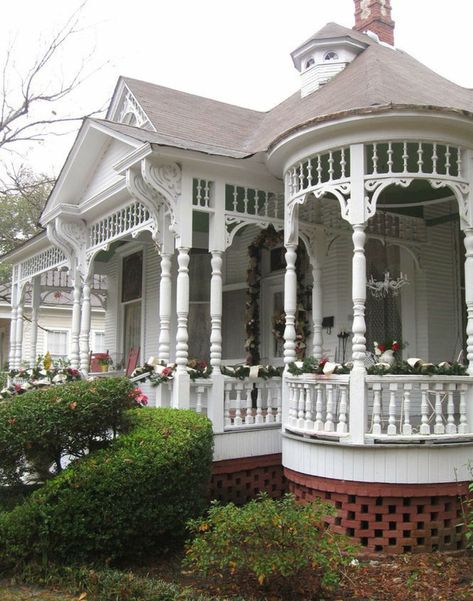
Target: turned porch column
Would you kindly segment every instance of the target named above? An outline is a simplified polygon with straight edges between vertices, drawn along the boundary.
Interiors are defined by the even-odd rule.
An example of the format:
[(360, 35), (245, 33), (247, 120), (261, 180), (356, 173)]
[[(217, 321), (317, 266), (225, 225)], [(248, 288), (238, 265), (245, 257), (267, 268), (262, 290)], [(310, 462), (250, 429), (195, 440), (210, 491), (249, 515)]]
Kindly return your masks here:
[(467, 228), (464, 230), (465, 236), (464, 243), (466, 251), (465, 258), (465, 300), (467, 312), (467, 326), (466, 330), (467, 336), (467, 348), (468, 374), (473, 376), (473, 228)]
[(40, 276), (34, 276), (32, 284), (32, 302), (31, 325), (30, 348), (30, 367), (34, 367), (36, 364), (36, 359), (38, 354), (37, 350), (38, 330), (38, 322), (40, 305), (41, 285), (41, 280)]
[(322, 328), (323, 314), (323, 261), (326, 251), (326, 241), (323, 232), (317, 231), (314, 240), (310, 246), (310, 261), (312, 269), (313, 288), (312, 289), (312, 316), (313, 338), (313, 347), (312, 354), (317, 359), (321, 359), (323, 355), (323, 332)]
[(16, 331), (18, 312), (18, 285), (14, 283), (12, 286), (11, 299), (11, 313), (10, 330), (9, 353), (9, 369), (15, 369), (16, 347)]
[(353, 244), (354, 250), (352, 268), (352, 299), (353, 303), (352, 348), (352, 356), (353, 368), (350, 375), (350, 433), (352, 442), (363, 443), (366, 431), (367, 415), (365, 382), (366, 370), (365, 366), (366, 348), (366, 342), (365, 335), (366, 331), (365, 314), (366, 292), (366, 266), (365, 245), (366, 239), (365, 224), (355, 224), (353, 228)]
[(81, 360), (80, 353), (81, 305), (82, 284), (80, 276), (77, 273), (74, 277), (73, 298), (72, 309), (71, 330), (70, 353), (70, 357), (71, 367), (75, 369), (79, 369)]
[(160, 321), (159, 344), (158, 357), (161, 362), (168, 364), (170, 360), (170, 333), (171, 311), (171, 297), (172, 291), (171, 268), (171, 253), (163, 253), (161, 256), (161, 269), (159, 295), (159, 315)]
[(176, 346), (176, 373), (173, 384), (173, 406), (179, 408), (189, 408), (190, 404), (190, 378), (187, 372), (188, 354), (188, 325), (189, 303), (189, 248), (185, 247), (179, 246), (177, 259), (178, 269), (176, 288), (176, 303), (177, 323)]
[(291, 243), (286, 245), (286, 251), (285, 255), (286, 263), (286, 267), (284, 285), (284, 301), (285, 321), (284, 340), (285, 338), (284, 349), (284, 362), (286, 365), (292, 362), (296, 361), (296, 335), (295, 324), (297, 305), (297, 283), (296, 266), (297, 252), (296, 254), (297, 244)]
[(211, 264), (212, 270), (210, 292), (211, 335), (210, 340), (210, 364), (214, 370), (220, 370), (222, 355), (222, 300), (223, 288), (222, 275), (223, 251), (211, 251)]
[(80, 335), (79, 339), (80, 351), (80, 371), (85, 375), (89, 373), (90, 351), (90, 333), (91, 323), (90, 282), (90, 278), (86, 278), (84, 281), (82, 291), (82, 300), (80, 326)]
[(18, 300), (16, 320), (15, 345), (15, 354), (14, 365), (17, 370), (21, 365), (22, 359), (23, 337), (24, 323), (23, 325), (24, 302), (24, 293), (25, 289), (23, 285), (23, 288), (19, 290), (18, 296)]

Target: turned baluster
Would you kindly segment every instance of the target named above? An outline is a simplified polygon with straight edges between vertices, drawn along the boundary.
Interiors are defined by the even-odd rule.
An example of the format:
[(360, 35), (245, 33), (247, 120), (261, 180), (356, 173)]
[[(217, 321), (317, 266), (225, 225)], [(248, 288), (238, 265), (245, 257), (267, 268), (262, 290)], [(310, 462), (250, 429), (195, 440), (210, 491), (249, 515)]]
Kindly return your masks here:
[(403, 396), (404, 418), (402, 428), (402, 435), (412, 435), (412, 426), (410, 423), (410, 396), (412, 388), (412, 384), (404, 384), (403, 389), (404, 387)]
[(442, 400), (443, 384), (438, 382), (435, 386), (435, 417), (434, 434), (445, 434), (445, 427), (443, 422), (442, 409)]
[(381, 435), (381, 401), (382, 383), (374, 383), (373, 386), (373, 393), (374, 397), (373, 404), (373, 416), (372, 433), (375, 435)]

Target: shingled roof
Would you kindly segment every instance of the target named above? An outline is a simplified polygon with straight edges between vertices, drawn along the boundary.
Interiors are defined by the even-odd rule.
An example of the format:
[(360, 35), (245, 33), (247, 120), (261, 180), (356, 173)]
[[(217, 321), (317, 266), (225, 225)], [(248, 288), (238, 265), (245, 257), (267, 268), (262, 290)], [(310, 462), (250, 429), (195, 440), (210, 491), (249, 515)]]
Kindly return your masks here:
[(157, 132), (156, 137), (149, 131), (145, 135), (159, 143), (160, 136), (166, 145), (235, 157), (247, 156), (259, 151), (266, 151), (276, 141), (296, 129), (306, 127), (316, 122), (333, 120), (350, 114), (379, 112), (394, 109), (422, 109), (460, 112), (473, 119), (473, 91), (459, 86), (440, 76), (405, 52), (376, 42), (369, 36), (333, 23), (329, 23), (307, 41), (349, 37), (366, 45), (366, 49), (341, 72), (321, 88), (303, 98), (297, 93), (266, 113), (247, 109), (129, 78), (124, 78), (125, 83), (143, 108)]

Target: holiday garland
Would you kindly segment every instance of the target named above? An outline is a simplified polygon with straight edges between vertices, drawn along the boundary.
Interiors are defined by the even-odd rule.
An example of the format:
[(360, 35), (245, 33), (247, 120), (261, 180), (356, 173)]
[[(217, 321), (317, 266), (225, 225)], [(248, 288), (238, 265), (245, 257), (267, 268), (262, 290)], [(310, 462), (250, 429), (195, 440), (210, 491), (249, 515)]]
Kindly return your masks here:
[[(246, 314), (245, 313), (246, 332), (245, 350), (247, 354), (247, 365), (258, 365), (260, 361), (260, 310), (259, 306), (262, 276), (260, 266), (262, 249), (270, 250), (282, 244), (283, 240), (283, 232), (277, 232), (271, 225), (259, 234), (248, 248), (249, 263), (247, 273)], [(302, 251), (298, 249), (296, 265), (297, 289), (297, 303), (298, 309), (296, 315), (296, 354), (302, 358), (305, 353), (305, 342), (310, 333), (309, 325), (304, 304), (304, 279), (305, 275), (302, 263)], [(285, 312), (273, 316), (273, 334), (276, 340), (282, 340), (285, 326)]]

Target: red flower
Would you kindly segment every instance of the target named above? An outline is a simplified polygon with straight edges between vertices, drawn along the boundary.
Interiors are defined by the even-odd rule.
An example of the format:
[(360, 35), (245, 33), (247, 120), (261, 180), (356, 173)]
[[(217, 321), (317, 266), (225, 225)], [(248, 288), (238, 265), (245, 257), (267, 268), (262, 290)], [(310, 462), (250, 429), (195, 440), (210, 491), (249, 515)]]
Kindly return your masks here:
[(393, 342), (392, 346), (392, 350), (395, 352), (399, 351), (401, 349), (401, 345), (397, 342)]
[(319, 366), (322, 367), (328, 362), (328, 359), (326, 358), (321, 358), (319, 362)]
[(386, 349), (386, 345), (382, 344), (379, 344), (378, 347), (379, 351), (384, 352)]
[(163, 369), (161, 373), (161, 376), (165, 377), (169, 376), (172, 372), (171, 368), (166, 367), (166, 368)]

